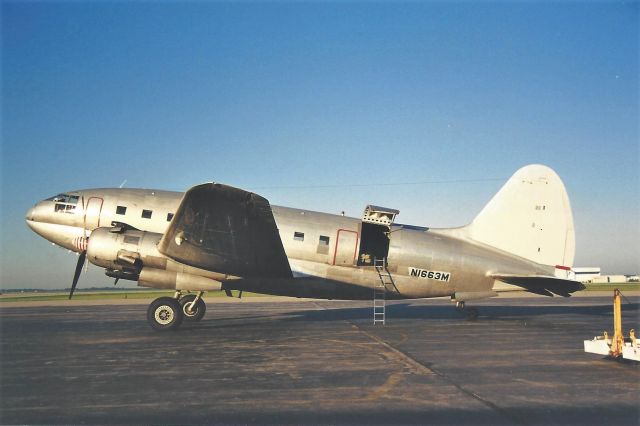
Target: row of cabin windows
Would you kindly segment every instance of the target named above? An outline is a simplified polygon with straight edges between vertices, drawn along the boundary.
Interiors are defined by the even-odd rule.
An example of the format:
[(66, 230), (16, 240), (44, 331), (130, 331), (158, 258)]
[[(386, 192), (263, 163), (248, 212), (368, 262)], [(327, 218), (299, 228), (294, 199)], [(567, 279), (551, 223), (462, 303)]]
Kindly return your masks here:
[[(321, 235), (319, 237), (319, 245), (324, 245), (328, 246), (330, 241), (330, 237)], [(295, 231), (297, 232), (294, 232), (294, 236), (293, 239), (297, 241), (304, 241), (304, 233)]]
[[(147, 209), (143, 210), (142, 211), (141, 217), (147, 219), (151, 219), (153, 212), (152, 210), (145, 210)], [(121, 215), (125, 215), (127, 210), (127, 206), (117, 206), (116, 209), (116, 214)], [(174, 213), (168, 213), (166, 218), (167, 222), (171, 221), (174, 215)]]

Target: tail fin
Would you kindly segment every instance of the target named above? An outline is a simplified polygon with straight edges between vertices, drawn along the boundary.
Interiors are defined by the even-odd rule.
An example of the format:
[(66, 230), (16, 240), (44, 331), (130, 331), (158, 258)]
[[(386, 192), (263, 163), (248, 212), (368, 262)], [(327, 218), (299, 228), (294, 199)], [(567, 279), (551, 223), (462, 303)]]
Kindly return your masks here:
[(512, 176), (465, 230), (468, 237), (475, 240), (541, 264), (550, 265), (572, 266), (575, 252), (575, 238), (573, 218), (569, 199), (563, 183), (557, 174), (550, 168), (542, 165), (529, 165), (520, 169)]

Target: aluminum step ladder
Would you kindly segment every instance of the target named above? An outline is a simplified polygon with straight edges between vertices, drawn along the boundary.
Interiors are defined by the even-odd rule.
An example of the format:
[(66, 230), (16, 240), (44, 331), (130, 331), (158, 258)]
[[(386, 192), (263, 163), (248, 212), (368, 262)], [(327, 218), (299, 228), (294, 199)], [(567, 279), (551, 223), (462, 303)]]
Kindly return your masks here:
[(386, 258), (379, 259), (374, 257), (374, 266), (379, 276), (379, 278), (374, 285), (373, 306), (373, 319), (374, 325), (379, 324), (385, 325), (386, 320), (386, 294), (388, 287), (395, 288), (395, 284), (392, 277), (387, 268)]

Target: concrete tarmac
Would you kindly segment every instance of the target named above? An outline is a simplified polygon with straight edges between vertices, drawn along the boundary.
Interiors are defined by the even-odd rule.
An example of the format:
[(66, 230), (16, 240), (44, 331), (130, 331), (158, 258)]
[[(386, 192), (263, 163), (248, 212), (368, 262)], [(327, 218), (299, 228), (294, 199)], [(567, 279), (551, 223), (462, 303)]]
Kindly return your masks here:
[[(537, 297), (491, 299), (472, 304), (481, 310), (477, 320), (468, 320), (454, 309), (451, 302), (443, 299), (395, 302), (388, 305), (386, 326), (373, 325), (371, 303), (359, 302), (258, 300), (208, 301), (206, 317), (198, 324), (185, 324), (176, 332), (155, 333), (146, 322), (146, 306), (135, 304), (37, 306), (0, 304), (1, 338), (1, 424), (202, 424), (225, 423), (437, 424), (512, 425), (587, 424), (636, 425), (640, 422), (640, 369), (637, 363), (612, 361), (583, 351), (583, 340), (613, 329), (611, 295), (568, 299)], [(640, 326), (640, 297), (632, 296), (623, 306), (624, 331)]]

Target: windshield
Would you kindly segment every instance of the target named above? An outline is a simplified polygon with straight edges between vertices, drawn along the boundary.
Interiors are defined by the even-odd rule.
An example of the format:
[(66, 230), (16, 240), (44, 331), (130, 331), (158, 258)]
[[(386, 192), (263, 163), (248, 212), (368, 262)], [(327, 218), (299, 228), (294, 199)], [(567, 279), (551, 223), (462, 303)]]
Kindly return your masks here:
[(55, 204), (55, 212), (73, 213), (74, 212), (79, 199), (79, 195), (59, 194), (55, 196), (47, 199), (47, 201), (53, 201)]

